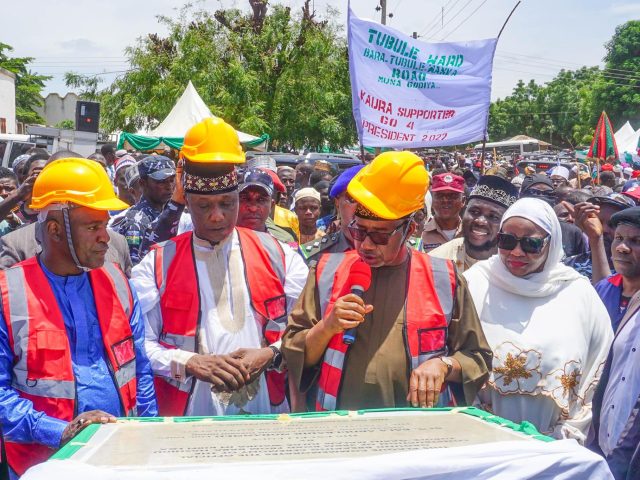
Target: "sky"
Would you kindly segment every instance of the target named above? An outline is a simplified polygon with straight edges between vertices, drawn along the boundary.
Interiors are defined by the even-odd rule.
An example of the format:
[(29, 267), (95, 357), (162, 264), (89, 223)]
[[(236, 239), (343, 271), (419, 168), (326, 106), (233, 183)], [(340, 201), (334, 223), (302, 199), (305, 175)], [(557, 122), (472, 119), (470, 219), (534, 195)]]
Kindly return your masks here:
[[(35, 57), (31, 70), (54, 77), (46, 85), (44, 93), (54, 92), (64, 95), (69, 89), (64, 85), (63, 76), (66, 71), (88, 74), (99, 74), (107, 84), (128, 68), (124, 49), (135, 43), (136, 39), (149, 33), (164, 34), (165, 30), (157, 21), (156, 15), (173, 16), (186, 1), (154, 0), (111, 0), (107, 2), (95, 0), (22, 0), (10, 2), (12, 7), (4, 7), (0, 41), (14, 47), (13, 55)], [(640, 19), (640, 0), (607, 1), (603, 0), (523, 0), (507, 25), (498, 43), (494, 65), (492, 92), (492, 100), (509, 95), (519, 79), (534, 79), (539, 83), (550, 81), (560, 69), (575, 69), (581, 66), (601, 65), (606, 52), (604, 46), (614, 33), (617, 26), (629, 20)], [(462, 41), (495, 37), (517, 0), (387, 0), (387, 11), (393, 15), (387, 24), (407, 34), (417, 31), (423, 41)], [(340, 14), (335, 20), (346, 28), (347, 0), (313, 0), (318, 15), (325, 15), (327, 4), (338, 9)], [(359, 17), (380, 20), (380, 13), (374, 9), (380, 0), (352, 0), (352, 8)], [(200, 0), (201, 5), (212, 10), (234, 6), (248, 10), (248, 0)], [(299, 10), (305, 0), (271, 0)]]

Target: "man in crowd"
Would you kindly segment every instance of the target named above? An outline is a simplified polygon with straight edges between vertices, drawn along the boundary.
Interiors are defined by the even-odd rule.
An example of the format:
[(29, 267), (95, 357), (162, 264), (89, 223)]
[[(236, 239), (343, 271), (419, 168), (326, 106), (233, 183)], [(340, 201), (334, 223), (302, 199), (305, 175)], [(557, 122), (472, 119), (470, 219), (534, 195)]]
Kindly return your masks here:
[(114, 182), (117, 189), (118, 198), (128, 205), (133, 205), (137, 203), (127, 187), (125, 175), (130, 168), (137, 169), (136, 160), (130, 155), (125, 155), (117, 160), (115, 167), (115, 178)]
[[(10, 194), (18, 189), (18, 183), (16, 175), (9, 169), (4, 167), (0, 167), (0, 197), (4, 200), (8, 198)], [(12, 210), (1, 220), (0, 225), (0, 237), (15, 230), (17, 228), (22, 224), (20, 220)]]
[[(638, 366), (640, 359), (640, 297), (637, 293), (639, 287), (640, 269), (640, 207), (633, 207), (614, 214), (611, 218), (612, 225), (615, 229), (615, 235), (612, 246), (615, 268), (619, 270), (623, 278), (622, 296), (634, 294), (625, 311), (622, 315), (601, 377), (592, 402), (593, 419), (588, 442), (590, 447), (604, 456), (615, 479), (638, 479), (640, 470), (640, 416), (638, 412), (640, 408), (640, 370)], [(616, 311), (616, 317), (622, 312)]]
[(286, 325), (287, 315), (301, 292), (308, 271), (299, 255), (267, 233), (236, 227), (238, 212), (238, 186), (236, 166), (243, 164), (245, 159), (236, 131), (222, 120), (207, 118), (192, 127), (186, 134), (180, 156), (184, 160), (183, 191), (193, 224), (193, 232), (187, 232), (157, 245), (134, 270), (133, 279), (146, 321), (146, 348), (155, 375), (160, 415), (166, 416), (252, 414), (275, 413), (289, 411), (285, 396), (285, 376), (281, 371), (280, 337)]
[(245, 172), (243, 181), (239, 187), (239, 206), (237, 222), (237, 226), (242, 227), (261, 232), (267, 232), (281, 242), (288, 244), (295, 244), (295, 240), (292, 235), (283, 229), (275, 225), (271, 219), (270, 214), (275, 203), (274, 194), (275, 189), (272, 178), (269, 174), (262, 170), (258, 169), (252, 169)]
[(610, 220), (613, 214), (633, 206), (633, 201), (624, 195), (614, 193), (606, 196), (589, 198), (588, 202), (582, 202), (573, 206), (573, 215), (575, 225), (580, 228), (589, 241), (590, 251), (585, 253), (566, 258), (563, 263), (573, 268), (591, 280), (594, 284), (610, 275), (613, 268), (611, 247), (613, 239), (614, 231), (610, 224)]
[(559, 165), (549, 170), (549, 177), (551, 181), (553, 189), (556, 190), (561, 187), (568, 185), (570, 172), (567, 168)]
[(333, 202), (330, 196), (330, 191), (331, 185), (329, 181), (323, 180), (313, 185), (313, 188), (320, 193), (321, 203), (320, 217), (317, 222), (317, 225), (322, 231), (327, 232), (328, 228), (335, 218), (333, 206)]
[(0, 289), (3, 301), (0, 313), (0, 404), (2, 408), (2, 426), (8, 462), (14, 474), (21, 475), (32, 465), (42, 462), (89, 424), (112, 422), (119, 416), (152, 416), (157, 413), (151, 370), (144, 349), (144, 329), (136, 296), (123, 273), (114, 265), (105, 262), (109, 235), (106, 230), (109, 209), (118, 209), (126, 206), (116, 198), (106, 172), (98, 163), (83, 159), (62, 159), (47, 165), (35, 182), (30, 207), (39, 212), (38, 221), (42, 227), (42, 253), (0, 273)]
[[(471, 403), (487, 378), (491, 355), (464, 280), (455, 273), (455, 267), (450, 261), (433, 258), (419, 252), (411, 252), (405, 243), (414, 228), (413, 213), (422, 208), (428, 185), (428, 176), (421, 159), (410, 152), (387, 152), (380, 155), (358, 173), (349, 184), (347, 192), (357, 203), (354, 221), (350, 228), (356, 251), (321, 255), (317, 265), (312, 265), (306, 286), (295, 309), (291, 314), (283, 342), (284, 351), (292, 381), (303, 393), (317, 383), (316, 409), (321, 410), (397, 407), (432, 407), (438, 404), (441, 389), (447, 382), (463, 389), (457, 398), (460, 403)], [(350, 292), (350, 268), (357, 262), (365, 262), (371, 269), (371, 285), (362, 298)], [(357, 327), (357, 336), (351, 345), (344, 343), (344, 331)]]
[(355, 202), (349, 195), (346, 190), (349, 183), (353, 178), (363, 167), (363, 165), (356, 165), (342, 172), (337, 178), (330, 191), (330, 196), (334, 201), (335, 209), (337, 213), (337, 220), (339, 223), (339, 231), (323, 236), (319, 241), (315, 240), (300, 247), (300, 252), (306, 260), (308, 265), (312, 262), (316, 262), (323, 253), (341, 253), (353, 248), (353, 239), (349, 231), (349, 225), (352, 221), (356, 206)]
[[(611, 228), (615, 228), (611, 244), (611, 259), (616, 273), (601, 280), (595, 284), (595, 288), (606, 307), (609, 313), (614, 331), (616, 331), (621, 320), (624, 316), (631, 299), (640, 289), (640, 227), (628, 220), (634, 211), (628, 210), (621, 210), (620, 215), (614, 214), (610, 222)], [(615, 221), (615, 218), (624, 218), (624, 222), (620, 220)]]
[(293, 192), (295, 188), (295, 181), (296, 177), (294, 168), (287, 166), (281, 166), (277, 168), (277, 174), (281, 181), (284, 185), (286, 189), (285, 194), (280, 197), (279, 205), (284, 208), (289, 208), (293, 198)]
[(175, 183), (175, 163), (167, 157), (150, 155), (144, 158), (138, 165), (142, 195), (140, 201), (130, 208), (119, 218), (112, 223), (111, 228), (126, 237), (132, 261), (135, 266), (148, 251), (141, 249), (142, 240), (147, 236), (153, 222), (161, 213), (173, 194)]
[(318, 229), (317, 224), (321, 209), (321, 200), (320, 193), (312, 187), (307, 187), (296, 191), (294, 198), (294, 211), (298, 218), (300, 229), (300, 233), (299, 242), (301, 245), (318, 240), (324, 236), (324, 232)]
[(113, 144), (106, 144), (101, 147), (101, 153), (105, 160), (107, 168), (107, 172), (111, 181), (113, 181), (115, 177), (115, 169), (114, 165), (116, 161), (116, 152)]
[(433, 182), (431, 190), (433, 201), (432, 207), (434, 215), (430, 221), (425, 225), (422, 237), (423, 251), (428, 252), (453, 239), (461, 235), (462, 222), (459, 214), (464, 206), (464, 194), (465, 182), (462, 177), (449, 173), (442, 173), (433, 176)]
[(478, 261), (487, 259), (497, 253), (497, 238), (500, 228), (500, 223), (506, 209), (518, 199), (518, 191), (509, 181), (497, 176), (486, 175), (481, 177), (478, 183), (472, 191), (462, 219), (462, 237), (456, 238), (431, 251), (430, 255), (451, 260), (455, 263), (459, 272), (463, 272), (469, 268)]

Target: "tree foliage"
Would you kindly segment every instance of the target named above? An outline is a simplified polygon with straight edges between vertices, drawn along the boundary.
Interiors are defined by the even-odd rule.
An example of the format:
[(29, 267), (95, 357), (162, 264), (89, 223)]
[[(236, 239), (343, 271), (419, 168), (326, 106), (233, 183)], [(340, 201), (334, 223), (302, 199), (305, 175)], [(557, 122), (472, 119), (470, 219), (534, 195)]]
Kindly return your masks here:
[(42, 105), (42, 101), (41, 92), (44, 87), (44, 82), (52, 77), (32, 73), (28, 68), (28, 64), (34, 60), (30, 57), (9, 57), (8, 53), (14, 49), (10, 46), (0, 42), (0, 67), (12, 72), (16, 75), (15, 91), (16, 99), (16, 117), (18, 121), (28, 123), (45, 123), (41, 116), (37, 114), (34, 108)]
[(126, 51), (132, 68), (104, 90), (98, 90), (96, 80), (71, 74), (67, 78), (69, 84), (83, 89), (83, 96), (101, 101), (102, 126), (107, 130), (135, 131), (141, 128), (153, 128), (166, 116), (190, 79), (214, 115), (220, 116), (240, 130), (255, 134), (269, 133), (275, 148), (320, 148), (326, 141), (333, 148), (354, 144), (355, 130), (353, 125), (346, 42), (333, 18), (337, 16), (335, 11), (329, 9), (325, 19), (318, 19), (308, 0), (297, 14), (283, 5), (269, 6), (267, 0), (249, 0), (252, 12), (247, 14), (238, 9), (219, 10), (213, 13), (190, 6), (184, 7), (176, 18), (163, 16), (158, 19), (168, 30), (167, 37), (149, 33)]
[(562, 146), (576, 146), (590, 143), (598, 117), (603, 110), (607, 112), (616, 130), (629, 119), (634, 126), (640, 124), (640, 21), (631, 21), (618, 27), (613, 37), (606, 45), (605, 68), (585, 67), (575, 71), (561, 70), (553, 80), (541, 86), (532, 80), (527, 84), (520, 80), (510, 96), (492, 103), (490, 110), (489, 133), (492, 140), (504, 139), (518, 134), (524, 134)]

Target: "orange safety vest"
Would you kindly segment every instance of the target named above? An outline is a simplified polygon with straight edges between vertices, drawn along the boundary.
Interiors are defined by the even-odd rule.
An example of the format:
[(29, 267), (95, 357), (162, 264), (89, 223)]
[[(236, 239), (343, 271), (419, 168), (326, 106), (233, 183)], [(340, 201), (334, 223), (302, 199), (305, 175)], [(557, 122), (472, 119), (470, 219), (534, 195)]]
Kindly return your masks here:
[[(404, 330), (405, 346), (412, 370), (431, 358), (447, 355), (447, 333), (454, 306), (454, 298), (457, 285), (454, 265), (451, 261), (432, 257), (423, 253), (412, 251), (405, 304), (405, 321)], [(317, 265), (316, 278), (322, 318), (326, 318), (338, 298), (349, 293), (348, 279), (351, 265), (359, 258), (355, 250), (343, 253), (335, 253), (322, 256)], [(316, 410), (335, 410), (341, 386), (344, 362), (349, 346), (343, 343), (343, 332), (332, 337), (325, 352), (319, 376)], [(446, 401), (448, 393), (442, 396), (441, 401)]]
[[(36, 410), (61, 420), (70, 421), (76, 416), (76, 387), (69, 342), (63, 318), (52, 289), (36, 257), (32, 257), (5, 271), (0, 271), (0, 287), (2, 298), (2, 309), (8, 330), (9, 343), (14, 355), (12, 387), (20, 397), (30, 400)], [(102, 268), (91, 270), (89, 274), (109, 369), (118, 391), (123, 412), (128, 416), (136, 416), (136, 362), (134, 341), (129, 319), (133, 310), (133, 298), (127, 278), (115, 264), (105, 264)], [(8, 463), (18, 475), (22, 475), (29, 467), (45, 461), (55, 452), (42, 444), (16, 443), (5, 437), (5, 444)]]
[[(155, 257), (155, 280), (159, 292), (162, 321), (159, 343), (165, 347), (197, 352), (199, 324), (201, 320), (199, 286), (192, 243), (192, 232), (188, 232), (152, 247)], [(266, 343), (272, 344), (281, 338), (287, 323), (287, 310), (284, 286), (286, 273), (284, 252), (278, 241), (269, 234), (238, 227), (237, 231), (252, 308), (259, 315)], [(184, 416), (195, 384), (192, 378), (183, 383), (165, 376), (156, 376), (154, 380), (160, 416)], [(285, 400), (285, 372), (268, 371), (266, 375), (271, 405), (279, 405)]]

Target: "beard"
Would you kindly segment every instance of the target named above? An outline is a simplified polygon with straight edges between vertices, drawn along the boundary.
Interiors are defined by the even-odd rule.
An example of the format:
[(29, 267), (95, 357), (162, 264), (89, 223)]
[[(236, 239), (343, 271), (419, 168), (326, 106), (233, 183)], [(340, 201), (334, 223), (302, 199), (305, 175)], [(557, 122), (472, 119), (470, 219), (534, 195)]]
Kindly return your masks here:
[(497, 247), (497, 237), (480, 245), (473, 245), (464, 237), (464, 244), (466, 253), (473, 258), (479, 258), (473, 254), (483, 257), (482, 259), (488, 258), (487, 254)]

